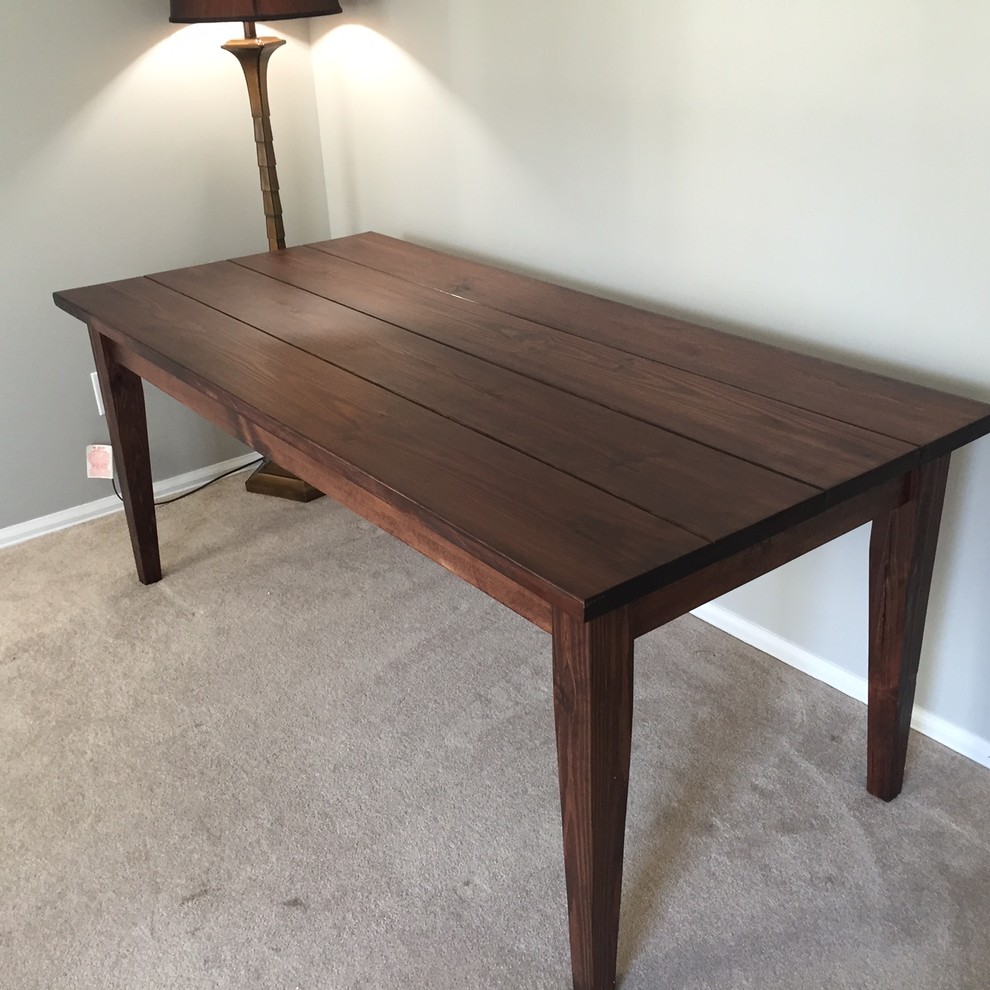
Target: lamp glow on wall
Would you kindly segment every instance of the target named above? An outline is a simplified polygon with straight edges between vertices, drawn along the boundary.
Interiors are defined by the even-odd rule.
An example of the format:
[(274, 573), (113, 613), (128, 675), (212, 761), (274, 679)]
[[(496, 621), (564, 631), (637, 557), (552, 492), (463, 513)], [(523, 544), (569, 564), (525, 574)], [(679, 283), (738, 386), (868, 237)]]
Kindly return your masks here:
[[(285, 236), (271, 125), (267, 84), (267, 67), (271, 54), (285, 43), (282, 38), (257, 36), (255, 22), (339, 14), (342, 10), (337, 0), (171, 0), (170, 21), (174, 23), (218, 22), (243, 22), (245, 36), (227, 42), (222, 47), (237, 57), (244, 72), (249, 95), (266, 222), (269, 250), (285, 248)], [(319, 497), (322, 493), (267, 459), (245, 484), (249, 491), (307, 501)]]

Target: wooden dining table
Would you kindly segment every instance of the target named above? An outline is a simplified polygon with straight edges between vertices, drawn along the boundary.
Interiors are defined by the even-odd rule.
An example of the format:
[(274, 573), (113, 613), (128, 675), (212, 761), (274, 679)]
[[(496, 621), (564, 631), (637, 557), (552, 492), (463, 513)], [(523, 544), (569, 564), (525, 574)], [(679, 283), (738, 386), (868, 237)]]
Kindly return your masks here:
[(554, 708), (574, 990), (614, 987), (629, 768), (636, 638), (860, 525), (872, 522), (869, 562), (869, 676), (867, 788), (888, 802), (900, 793), (927, 603), (951, 451), (990, 432), (989, 405), (667, 317), (372, 232), (314, 244), (55, 293), (56, 304), (88, 325), (139, 579), (147, 585), (162, 578), (142, 380), (149, 382), (551, 634)]

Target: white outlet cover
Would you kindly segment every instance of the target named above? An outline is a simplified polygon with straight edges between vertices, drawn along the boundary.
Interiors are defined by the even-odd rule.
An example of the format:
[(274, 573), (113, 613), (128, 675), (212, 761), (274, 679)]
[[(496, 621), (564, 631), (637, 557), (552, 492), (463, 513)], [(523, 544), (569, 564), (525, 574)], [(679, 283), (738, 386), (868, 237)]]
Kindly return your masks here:
[(110, 479), (114, 478), (112, 449), (111, 445), (88, 445), (86, 449), (87, 478)]

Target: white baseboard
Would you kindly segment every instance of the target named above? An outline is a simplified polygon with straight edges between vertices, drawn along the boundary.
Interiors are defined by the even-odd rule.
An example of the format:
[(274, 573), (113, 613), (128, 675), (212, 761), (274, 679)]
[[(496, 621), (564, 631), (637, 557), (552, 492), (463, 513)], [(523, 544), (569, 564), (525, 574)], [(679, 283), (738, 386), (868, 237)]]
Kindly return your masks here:
[[(867, 699), (868, 687), (866, 678), (852, 673), (826, 660), (807, 651), (790, 641), (716, 603), (709, 603), (694, 610), (692, 614), (703, 621), (807, 674), (864, 703)], [(990, 740), (979, 737), (916, 705), (913, 712), (912, 728), (958, 753), (985, 767), (990, 768)]]
[[(792, 642), (716, 603), (709, 603), (694, 610), (692, 614), (703, 621), (864, 703), (867, 698), (867, 683), (865, 679), (805, 650)], [(122, 510), (120, 500), (114, 495), (45, 516), (0, 529), (0, 549)], [(915, 706), (912, 719), (914, 729), (981, 765), (990, 769), (990, 741), (957, 726), (919, 706)], [(155, 483), (154, 489), (156, 498), (172, 497), (202, 485), (226, 473), (247, 467), (258, 459), (258, 454), (250, 453)]]
[[(122, 504), (116, 494), (48, 515), (0, 529), (0, 549), (122, 510)], [(154, 483), (155, 497), (159, 499), (173, 497), (211, 481), (223, 474), (243, 468), (257, 461), (259, 455), (251, 452), (225, 461)]]

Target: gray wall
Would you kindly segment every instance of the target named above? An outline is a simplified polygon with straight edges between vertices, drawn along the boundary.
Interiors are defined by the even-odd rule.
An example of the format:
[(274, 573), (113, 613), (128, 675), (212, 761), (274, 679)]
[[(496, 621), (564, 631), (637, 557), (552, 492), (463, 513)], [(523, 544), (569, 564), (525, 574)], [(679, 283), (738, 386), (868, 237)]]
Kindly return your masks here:
[[(109, 495), (109, 483), (85, 479), (84, 446), (107, 439), (105, 423), (97, 414), (89, 377), (93, 366), (84, 325), (54, 308), (51, 291), (267, 249), (247, 96), (239, 64), (218, 45), (237, 32), (238, 25), (176, 27), (167, 23), (168, 4), (161, 0), (107, 0), (79, 5), (40, 0), (4, 6), (6, 45), (0, 63), (0, 263), (0, 424), (0, 528)], [(273, 59), (270, 70), (274, 124), (289, 238), (298, 242), (327, 236), (327, 217), (306, 24)], [(244, 448), (159, 393), (148, 389), (155, 478), (164, 478), (231, 457)]]
[[(348, 8), (366, 26), (313, 32), (314, 66), (324, 142), (330, 214), (350, 230), (371, 228), (490, 259), (765, 339), (985, 399), (990, 398), (990, 59), (990, 4), (961, 0), (620, 0), (607, 4), (571, 0), (383, 2)], [(990, 740), (990, 522), (981, 504), (990, 485), (990, 444), (983, 441), (955, 459), (938, 559), (919, 695), (921, 704), (962, 730)], [(862, 676), (866, 668), (866, 535), (861, 530), (728, 597), (721, 604), (804, 650)]]

